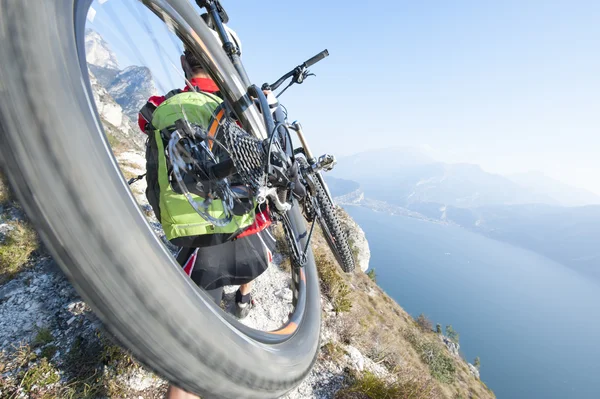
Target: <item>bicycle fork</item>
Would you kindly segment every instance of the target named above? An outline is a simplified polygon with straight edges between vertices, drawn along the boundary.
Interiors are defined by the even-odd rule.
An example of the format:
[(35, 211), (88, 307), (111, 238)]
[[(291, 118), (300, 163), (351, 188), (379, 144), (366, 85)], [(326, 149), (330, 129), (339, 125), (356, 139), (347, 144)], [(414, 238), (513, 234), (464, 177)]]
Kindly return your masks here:
[(327, 171), (331, 171), (337, 162), (335, 156), (328, 154), (321, 155), (317, 160), (310, 149), (303, 133), (302, 128), (299, 122), (294, 121), (289, 127), (296, 132), (304, 151), (309, 165), (324, 189), (333, 205), (333, 197), (332, 197), (321, 173), (322, 170)]

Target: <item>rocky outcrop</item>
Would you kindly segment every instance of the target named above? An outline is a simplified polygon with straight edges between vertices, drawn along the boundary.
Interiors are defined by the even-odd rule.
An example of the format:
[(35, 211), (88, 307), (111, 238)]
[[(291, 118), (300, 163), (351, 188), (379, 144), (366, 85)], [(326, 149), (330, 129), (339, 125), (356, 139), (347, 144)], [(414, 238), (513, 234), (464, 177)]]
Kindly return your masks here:
[[(453, 341), (447, 337), (443, 335), (439, 335), (440, 339), (444, 344), (450, 353), (457, 358), (460, 358), (460, 347), (459, 343)], [(480, 378), (480, 373), (478, 369), (472, 364), (467, 362), (467, 366), (471, 375), (478, 379)]]
[(107, 42), (103, 39), (101, 35), (91, 29), (87, 29), (85, 37), (85, 46), (87, 63), (115, 70), (119, 70), (119, 67), (116, 55), (111, 50)]
[(138, 127), (134, 125), (130, 119), (124, 115), (122, 107), (116, 102), (104, 86), (101, 85), (96, 78), (90, 71), (90, 79), (94, 100), (106, 134), (109, 135), (109, 142), (113, 136), (117, 141), (125, 143), (126, 146), (130, 146), (138, 149), (142, 149), (144, 144), (145, 136), (140, 132)]
[(479, 379), (480, 377), (480, 373), (478, 369), (472, 364), (471, 363), (467, 363), (467, 365), (471, 374), (476, 378)]
[[(115, 349), (108, 344), (101, 324), (48, 255), (38, 259), (33, 267), (22, 272), (14, 279), (0, 287), (0, 360), (6, 359), (8, 365), (0, 377), (0, 382), (4, 381), (6, 391), (0, 383), (0, 397), (3, 393), (25, 396), (37, 393), (53, 395), (66, 395), (71, 384), (78, 384), (73, 379), (72, 358), (79, 355), (80, 347), (102, 351), (101, 356), (97, 359), (96, 372), (104, 385), (118, 384), (121, 394), (127, 397), (160, 397), (168, 383), (133, 362), (122, 369), (113, 363), (103, 364), (105, 351), (112, 353)], [(354, 346), (341, 344), (334, 321), (338, 316), (328, 299), (323, 297), (324, 319), (322, 333), (322, 344), (334, 342), (340, 353), (337, 361), (319, 360), (307, 378), (296, 388), (286, 395), (285, 399), (316, 398), (333, 398), (337, 392), (347, 384), (347, 370), (353, 369), (359, 372), (369, 372), (386, 379), (390, 373)], [(276, 254), (272, 265), (255, 281), (253, 292), (256, 302), (254, 311), (242, 322), (251, 327), (266, 330), (275, 329), (285, 322), (293, 308), (289, 273), (278, 266), (283, 259), (281, 254)], [(20, 377), (28, 370), (35, 370), (44, 363), (39, 359), (46, 359), (52, 373), (56, 374), (57, 381), (47, 386), (31, 387), (16, 386)], [(124, 172), (142, 174), (145, 161), (141, 152), (131, 150), (116, 155)], [(158, 236), (164, 239), (160, 226), (154, 217), (144, 195), (145, 182), (142, 180), (132, 186), (132, 192)], [(233, 308), (236, 286), (226, 287), (223, 307), (230, 312)], [(33, 360), (19, 367), (13, 365), (22, 348), (32, 352)], [(344, 219), (349, 229), (359, 227), (346, 215)], [(368, 250), (367, 240), (356, 248)], [(40, 342), (40, 330), (47, 338)], [(354, 236), (363, 235), (362, 231)]]
[(86, 46), (86, 57), (89, 68), (97, 83), (102, 86), (121, 107), (124, 113), (132, 122), (136, 122), (138, 113), (149, 97), (157, 94), (151, 70), (144, 66), (130, 66), (121, 70), (118, 65), (116, 56), (108, 44), (97, 32), (87, 29), (85, 38)]
[(158, 94), (154, 85), (151, 72), (147, 67), (131, 66), (121, 71), (120, 71), (108, 85), (108, 91), (115, 100), (123, 109), (125, 114), (132, 120), (137, 120), (137, 116), (140, 109), (147, 101), (149, 97)]
[(371, 255), (369, 245), (364, 232), (356, 222), (342, 209), (338, 207), (338, 216), (342, 225), (343, 229), (346, 234), (350, 247), (358, 267), (364, 272), (366, 272), (368, 268)]
[(441, 340), (445, 345), (448, 349), (449, 352), (453, 355), (457, 357), (460, 357), (460, 345), (456, 342), (453, 341), (447, 337), (443, 335), (439, 335)]

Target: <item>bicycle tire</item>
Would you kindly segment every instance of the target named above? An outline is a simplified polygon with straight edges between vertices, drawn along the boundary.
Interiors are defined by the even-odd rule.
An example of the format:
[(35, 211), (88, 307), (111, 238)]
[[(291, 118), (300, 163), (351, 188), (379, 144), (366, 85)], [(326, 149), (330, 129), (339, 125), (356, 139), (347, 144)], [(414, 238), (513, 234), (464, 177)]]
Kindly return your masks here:
[[(208, 296), (190, 281), (150, 229), (120, 173), (100, 124), (87, 74), (83, 38), (86, 14), (92, 0), (0, 0), (0, 123), (0, 162), (17, 196), (51, 254), (83, 298), (120, 342), (144, 365), (184, 389), (206, 398), (215, 397), (271, 398), (280, 396), (302, 381), (314, 364), (319, 346), (320, 324), (320, 298), (315, 261), (310, 250), (306, 266), (295, 275), (295, 283), (302, 291), (302, 317), (273, 332), (260, 332), (244, 326), (215, 307)], [(145, 5), (154, 4), (189, 13), (183, 17), (201, 40), (205, 40), (217, 54), (215, 61), (229, 60), (208, 30), (189, 3), (183, 0), (143, 0)], [(306, 224), (295, 203), (289, 215), (299, 241), (305, 246)], [(221, 64), (223, 74), (233, 74), (231, 65)]]
[(343, 271), (347, 273), (353, 272), (355, 268), (355, 262), (346, 236), (339, 221), (334, 205), (331, 201), (319, 179), (315, 177), (314, 182), (316, 193), (316, 197), (321, 214), (321, 218), (319, 218), (319, 222), (323, 230), (326, 230), (324, 235), (327, 241)]

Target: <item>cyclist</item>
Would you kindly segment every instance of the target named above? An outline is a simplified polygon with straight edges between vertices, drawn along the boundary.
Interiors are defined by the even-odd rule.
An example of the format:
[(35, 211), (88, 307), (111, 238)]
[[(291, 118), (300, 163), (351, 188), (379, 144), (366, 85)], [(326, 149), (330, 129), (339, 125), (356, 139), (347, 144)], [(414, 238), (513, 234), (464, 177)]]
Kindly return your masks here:
[[(219, 105), (218, 88), (203, 69), (200, 63), (192, 53), (186, 49), (181, 57), (181, 62), (187, 81), (185, 89), (171, 91), (165, 96), (152, 96), (141, 110), (138, 119), (139, 128), (149, 136), (146, 155), (147, 161), (147, 186), (146, 195), (148, 200), (171, 242), (181, 248), (176, 259), (196, 284), (205, 289), (218, 305), (221, 300), (224, 285), (240, 285), (235, 297), (235, 313), (238, 318), (245, 318), (252, 308), (251, 281), (266, 270), (271, 259), (271, 246), (273, 242), (265, 234), (265, 240), (257, 234), (271, 224), (267, 212), (258, 213), (251, 224), (248, 215), (235, 217), (231, 225), (220, 232), (198, 215), (182, 194), (177, 194), (176, 183), (170, 184), (167, 180), (161, 185), (159, 173), (162, 165), (167, 162), (163, 151), (158, 151), (157, 145), (165, 145), (157, 142), (156, 128), (163, 128), (155, 125), (164, 107), (168, 107), (168, 102), (175, 103), (175, 108), (181, 107), (181, 102), (192, 101), (202, 101), (207, 114), (204, 122), (208, 121)], [(180, 228), (174, 225), (178, 216), (185, 220), (185, 226), (199, 224), (201, 228)], [(228, 241), (232, 234), (245, 224), (247, 228), (232, 241)]]

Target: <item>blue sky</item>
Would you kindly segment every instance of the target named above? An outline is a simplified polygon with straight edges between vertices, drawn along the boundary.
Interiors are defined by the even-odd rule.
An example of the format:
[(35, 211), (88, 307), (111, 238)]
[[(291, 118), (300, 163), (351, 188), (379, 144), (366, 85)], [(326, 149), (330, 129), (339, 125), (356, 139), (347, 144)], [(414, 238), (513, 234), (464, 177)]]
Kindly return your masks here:
[[(301, 2), (224, 0), (224, 4), (231, 18), (230, 24), (243, 41), (243, 59), (252, 79), (259, 83), (270, 81), (324, 48), (329, 49), (331, 56), (312, 68), (317, 77), (289, 90), (282, 98), (292, 118), (302, 122), (315, 151), (345, 155), (368, 149), (396, 146), (415, 146), (442, 161), (478, 163), (487, 171), (504, 174), (537, 170), (562, 181), (600, 193), (600, 23), (600, 1), (380, 1), (362, 2), (305, 0)], [(122, 66), (144, 63), (151, 68), (166, 90), (183, 85), (171, 65), (178, 65), (177, 49), (155, 18), (149, 19), (148, 26), (166, 52), (159, 57), (144, 25), (132, 17), (133, 12), (148, 13), (132, 0), (109, 0), (93, 6), (98, 10), (92, 26), (104, 36), (114, 49)], [(122, 39), (123, 32), (129, 36), (132, 46)], [(161, 59), (169, 71), (164, 73)]]

